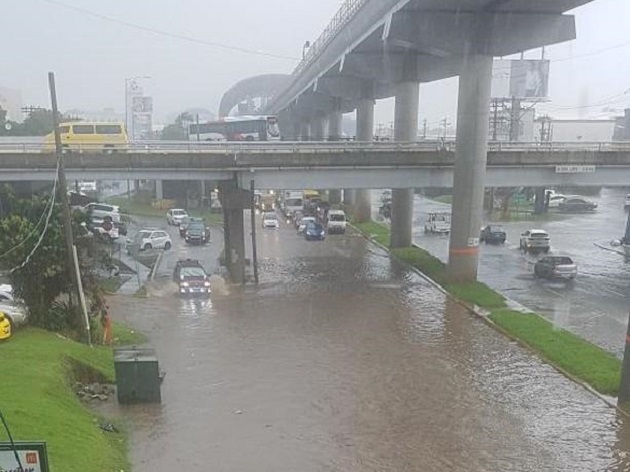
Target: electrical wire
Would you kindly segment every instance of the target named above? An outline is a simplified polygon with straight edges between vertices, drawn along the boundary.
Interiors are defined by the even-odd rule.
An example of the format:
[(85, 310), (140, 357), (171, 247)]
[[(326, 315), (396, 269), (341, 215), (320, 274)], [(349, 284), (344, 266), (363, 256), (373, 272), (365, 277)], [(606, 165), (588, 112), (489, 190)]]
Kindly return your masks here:
[(53, 185), (53, 189), (52, 198), (47, 202), (45, 207), (37, 223), (29, 234), (19, 243), (0, 255), (0, 260), (17, 249), (21, 247), (38, 231), (41, 224), (44, 220), (49, 210), (48, 205), (54, 205), (54, 198), (55, 190), (57, 179), (57, 174), (55, 177), (55, 181)]
[[(9, 270), (7, 273), (10, 274), (25, 267), (30, 261), (30, 260), (40, 246), (46, 233), (49, 226), (50, 220), (54, 207), (56, 193), (56, 189), (58, 180), (56, 179), (53, 186), (53, 190), (51, 202), (48, 213), (46, 219), (45, 224), (40, 236), (35, 245), (26, 258), (21, 264)], [(57, 174), (58, 176), (60, 162), (58, 159), (57, 166)]]
[(17, 464), (19, 468), (18, 470), (23, 471), (24, 469), (21, 462), (16, 446), (9, 428), (1, 409), (0, 410), (0, 419), (7, 433), (11, 447), (15, 457)]
[(294, 61), (299, 61), (299, 58), (280, 54), (269, 53), (248, 48), (211, 41), (201, 39), (170, 32), (147, 26), (141, 25), (117, 18), (108, 16), (100, 13), (65, 3), (57, 0), (41, 0), (41, 1), (74, 11), (89, 16), (130, 28), (158, 35), (164, 36), (180, 40), (247, 54)]

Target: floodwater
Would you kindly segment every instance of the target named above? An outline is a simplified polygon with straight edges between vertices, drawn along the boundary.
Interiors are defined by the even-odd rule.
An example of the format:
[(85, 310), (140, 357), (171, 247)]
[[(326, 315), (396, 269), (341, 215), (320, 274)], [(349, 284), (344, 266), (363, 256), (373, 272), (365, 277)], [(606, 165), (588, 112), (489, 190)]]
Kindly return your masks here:
[[(567, 329), (612, 352), (621, 357), (623, 353), (630, 301), (630, 263), (610, 246), (610, 240), (622, 238), (628, 213), (624, 211), (623, 205), (627, 190), (622, 188), (603, 188), (600, 195), (587, 197), (599, 204), (596, 212), (587, 214), (559, 215), (555, 220), (532, 222), (510, 222), (502, 224), (508, 236), (506, 245), (481, 245), (479, 273), (480, 280), (512, 299), (528, 308), (544, 315), (558, 326)], [(569, 282), (542, 280), (534, 276), (533, 267), (539, 256), (525, 254), (519, 250), (519, 238), (521, 233), (534, 227), (547, 230), (551, 238), (551, 254), (570, 255), (578, 265), (579, 274), (575, 281)], [(450, 211), (450, 205), (445, 205), (416, 195), (414, 205), (414, 242), (446, 262), (448, 258), (449, 236), (424, 234), (424, 224), (428, 212)], [(378, 202), (378, 195), (374, 194), (374, 202)]]
[[(190, 470), (279, 472), (284, 471), (630, 471), (630, 424), (610, 407), (480, 321), (414, 273), (391, 262), (387, 255), (356, 235), (331, 236), (324, 242), (306, 242), (287, 227), (259, 232), (261, 286), (213, 294), (209, 300), (187, 300), (174, 297), (167, 281), (147, 300), (118, 296), (111, 300), (113, 315), (147, 333), (166, 375), (162, 388), (163, 405), (120, 407), (131, 430), (131, 456), (134, 472)], [(213, 246), (199, 251), (215, 252)]]

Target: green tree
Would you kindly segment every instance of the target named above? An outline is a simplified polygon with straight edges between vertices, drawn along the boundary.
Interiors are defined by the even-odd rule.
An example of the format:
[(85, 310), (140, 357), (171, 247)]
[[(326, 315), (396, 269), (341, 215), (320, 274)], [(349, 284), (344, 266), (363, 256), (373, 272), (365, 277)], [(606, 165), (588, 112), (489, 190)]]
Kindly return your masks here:
[(179, 114), (176, 118), (174, 123), (168, 125), (162, 130), (161, 137), (162, 140), (188, 140), (188, 124), (193, 121), (192, 117), (189, 113), (185, 112)]
[[(36, 326), (52, 330), (80, 332), (81, 324), (81, 316), (79, 311), (60, 310), (59, 297), (70, 292), (72, 279), (67, 264), (67, 254), (61, 222), (61, 209), (59, 204), (55, 204), (48, 223), (46, 231), (38, 248), (33, 252), (45, 225), (49, 203), (49, 198), (34, 196), (29, 199), (18, 198), (5, 186), (0, 192), (1, 209), (3, 217), (0, 221), (0, 268), (8, 277), (13, 287), (15, 295), (23, 300), (29, 311), (29, 322)], [(86, 291), (91, 290), (95, 282), (88, 271), (82, 271)], [(75, 235), (79, 232), (80, 218), (74, 222)]]

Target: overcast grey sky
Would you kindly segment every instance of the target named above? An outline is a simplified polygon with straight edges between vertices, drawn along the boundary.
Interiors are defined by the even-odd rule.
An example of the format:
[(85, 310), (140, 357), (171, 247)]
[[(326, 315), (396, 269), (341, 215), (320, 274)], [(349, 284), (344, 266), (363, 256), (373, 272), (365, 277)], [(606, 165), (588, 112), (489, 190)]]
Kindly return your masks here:
[[(48, 105), (46, 72), (52, 70), (56, 71), (60, 108), (101, 109), (105, 107), (124, 108), (124, 78), (139, 75), (152, 76), (143, 85), (154, 98), (157, 122), (168, 114), (198, 105), (215, 111), (222, 94), (239, 79), (263, 73), (288, 73), (295, 67), (296, 60), (250, 55), (141, 31), (65, 8), (51, 0), (3, 0), (0, 28), (4, 37), (4, 46), (0, 61), (0, 85), (22, 90), (25, 104)], [(58, 0), (64, 3), (136, 24), (194, 38), (296, 58), (300, 56), (302, 44), (317, 37), (340, 5), (340, 0), (108, 0)], [(577, 116), (579, 111), (588, 116), (602, 116), (601, 107), (571, 108), (601, 102), (630, 88), (630, 0), (596, 0), (577, 11), (578, 40), (549, 48), (546, 56), (552, 60), (550, 86), (552, 102), (548, 108), (556, 115)], [(421, 86), (421, 115), (431, 122), (455, 115), (457, 83), (456, 79)], [(377, 120), (391, 121), (391, 100), (379, 104)], [(630, 93), (611, 101), (616, 108), (630, 105)], [(586, 57), (580, 57), (622, 43), (626, 45)], [(538, 57), (539, 52), (530, 52), (527, 57)]]

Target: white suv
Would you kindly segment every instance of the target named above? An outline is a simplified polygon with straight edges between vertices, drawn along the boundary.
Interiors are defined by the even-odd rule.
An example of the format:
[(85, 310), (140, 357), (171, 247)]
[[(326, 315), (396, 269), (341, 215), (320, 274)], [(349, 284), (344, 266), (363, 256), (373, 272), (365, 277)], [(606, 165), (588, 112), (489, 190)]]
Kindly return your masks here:
[(101, 203), (90, 203), (85, 205), (82, 210), (89, 215), (91, 219), (103, 219), (108, 216), (111, 218), (112, 222), (116, 223), (120, 223), (121, 219), (120, 210), (119, 206)]
[(526, 252), (543, 252), (548, 253), (550, 249), (550, 236), (546, 231), (538, 229), (530, 229), (521, 234), (520, 241), (520, 248)]
[(170, 209), (166, 214), (166, 220), (169, 225), (174, 225), (178, 226), (184, 222), (189, 216), (186, 210), (180, 209)]
[(162, 249), (169, 250), (172, 246), (172, 242), (170, 237), (166, 231), (157, 229), (143, 229), (136, 234), (131, 244), (133, 246), (137, 246), (138, 250)]

